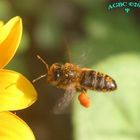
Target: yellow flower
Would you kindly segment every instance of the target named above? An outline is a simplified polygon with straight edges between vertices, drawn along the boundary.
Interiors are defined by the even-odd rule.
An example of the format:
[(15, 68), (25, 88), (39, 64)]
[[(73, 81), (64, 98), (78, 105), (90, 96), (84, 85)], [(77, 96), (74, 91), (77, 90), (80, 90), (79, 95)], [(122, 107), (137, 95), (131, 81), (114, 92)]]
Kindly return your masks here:
[(10, 20), (5, 24), (4, 25), (2, 21), (0, 21), (0, 140), (34, 140), (35, 138), (31, 130), (26, 123), (17, 116), (9, 111), (13, 111), (23, 109), (28, 107), (33, 104), (36, 100), (37, 98), (37, 94), (32, 84), (21, 74), (17, 72), (5, 69), (4, 68), (13, 57), (19, 45), (21, 39), (22, 33), (22, 20), (19, 16), (15, 17)]

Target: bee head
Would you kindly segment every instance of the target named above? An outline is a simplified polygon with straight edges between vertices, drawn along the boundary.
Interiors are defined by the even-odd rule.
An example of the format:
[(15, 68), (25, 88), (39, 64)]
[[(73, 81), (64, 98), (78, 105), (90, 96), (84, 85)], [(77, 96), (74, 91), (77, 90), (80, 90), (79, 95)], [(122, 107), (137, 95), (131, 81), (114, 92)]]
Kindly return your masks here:
[(50, 70), (49, 74), (51, 78), (54, 78), (51, 80), (55, 81), (59, 81), (60, 80), (63, 73), (62, 72), (62, 65), (58, 63), (53, 64), (50, 68)]

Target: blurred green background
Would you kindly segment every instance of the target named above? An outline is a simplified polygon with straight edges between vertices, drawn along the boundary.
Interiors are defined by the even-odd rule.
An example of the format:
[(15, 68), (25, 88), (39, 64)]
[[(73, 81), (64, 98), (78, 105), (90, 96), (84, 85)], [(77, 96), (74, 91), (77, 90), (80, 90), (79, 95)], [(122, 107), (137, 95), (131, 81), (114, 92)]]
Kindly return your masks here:
[(45, 73), (45, 67), (37, 60), (36, 55), (38, 54), (44, 58), (49, 65), (55, 62), (64, 63), (70, 61), (78, 65), (86, 67), (109, 74), (115, 79), (118, 85), (118, 90), (112, 93), (98, 93), (94, 91), (88, 91), (91, 102), (91, 107), (88, 109), (82, 108), (76, 96), (65, 114), (56, 115), (51, 113), (51, 111), (57, 100), (63, 95), (64, 91), (50, 85), (47, 85), (45, 79), (38, 81), (34, 85), (38, 92), (38, 101), (29, 108), (17, 112), (17, 114), (27, 122), (32, 129), (37, 139), (38, 140), (140, 140), (140, 88), (139, 84), (140, 80), (140, 9), (131, 9), (129, 13), (125, 13), (123, 8), (116, 9), (111, 11), (107, 11), (107, 4), (111, 1), (99, 0), (73, 0), (69, 1), (63, 0), (26, 0), (22, 1), (16, 0), (0, 0), (0, 19), (6, 21), (17, 15), (23, 18), (24, 31), (21, 44), (14, 58), (10, 63), (7, 68), (17, 71), (25, 75), (28, 79), (32, 80), (40, 75)]

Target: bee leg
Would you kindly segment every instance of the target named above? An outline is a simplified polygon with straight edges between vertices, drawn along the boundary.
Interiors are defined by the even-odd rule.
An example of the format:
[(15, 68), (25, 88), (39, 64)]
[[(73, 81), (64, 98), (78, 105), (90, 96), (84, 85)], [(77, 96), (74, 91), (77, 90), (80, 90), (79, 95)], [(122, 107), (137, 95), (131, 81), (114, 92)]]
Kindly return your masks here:
[(81, 105), (84, 107), (88, 108), (90, 105), (90, 100), (87, 94), (88, 93), (80, 93), (80, 96), (79, 94), (78, 99)]
[(90, 100), (88, 96), (87, 91), (86, 89), (82, 89), (82, 92), (81, 90), (79, 97), (78, 95), (78, 99), (80, 103), (83, 107), (88, 108), (90, 105)]
[(80, 86), (78, 87), (76, 87), (76, 91), (81, 92), (82, 92), (86, 93), (87, 91), (87, 89)]

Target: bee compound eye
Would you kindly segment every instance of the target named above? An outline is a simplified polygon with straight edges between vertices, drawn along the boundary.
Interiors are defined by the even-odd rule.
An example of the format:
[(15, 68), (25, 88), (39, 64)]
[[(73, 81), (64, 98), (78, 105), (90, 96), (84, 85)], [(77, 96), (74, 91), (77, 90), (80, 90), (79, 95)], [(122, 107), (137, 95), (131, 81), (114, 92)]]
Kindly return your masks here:
[(54, 71), (54, 79), (57, 80), (61, 77), (62, 74), (61, 69), (58, 69)]

